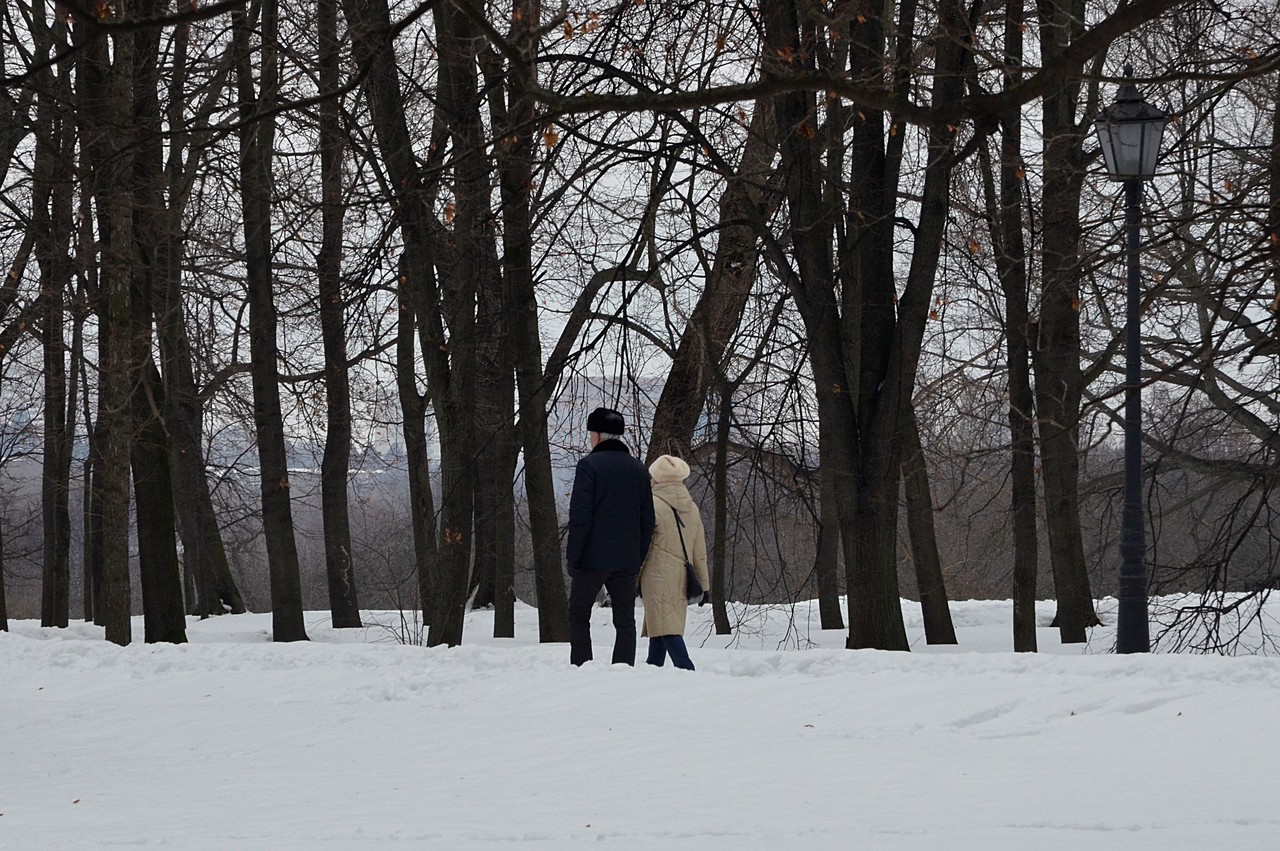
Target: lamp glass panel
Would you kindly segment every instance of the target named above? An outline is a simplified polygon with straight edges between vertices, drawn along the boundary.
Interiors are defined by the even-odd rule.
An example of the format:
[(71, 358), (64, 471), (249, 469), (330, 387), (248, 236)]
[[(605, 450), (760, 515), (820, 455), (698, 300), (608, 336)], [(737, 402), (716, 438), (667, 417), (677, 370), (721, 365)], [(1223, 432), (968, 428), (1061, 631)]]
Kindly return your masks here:
[(1113, 150), (1112, 124), (1104, 119), (1100, 119), (1095, 122), (1095, 128), (1099, 141), (1106, 169), (1109, 176), (1114, 179), (1117, 172), (1117, 166)]
[(1142, 176), (1142, 159), (1145, 122), (1137, 121), (1112, 123), (1111, 134), (1116, 176), (1127, 178)]
[(1162, 118), (1142, 122), (1144, 130), (1141, 153), (1140, 176), (1145, 177), (1150, 177), (1154, 175), (1163, 133), (1167, 120)]

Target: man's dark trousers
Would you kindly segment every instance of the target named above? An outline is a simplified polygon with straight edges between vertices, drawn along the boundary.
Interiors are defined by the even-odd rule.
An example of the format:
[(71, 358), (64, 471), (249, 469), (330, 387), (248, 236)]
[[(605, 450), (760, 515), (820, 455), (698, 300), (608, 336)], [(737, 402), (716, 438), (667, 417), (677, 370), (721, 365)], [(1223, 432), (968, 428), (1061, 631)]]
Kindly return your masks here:
[(597, 595), (602, 587), (608, 590), (616, 635), (611, 662), (634, 665), (636, 652), (635, 603), (638, 571), (620, 572), (575, 568), (570, 568), (571, 588), (568, 605), (571, 663), (577, 667), (593, 659), (590, 631), (590, 619)]

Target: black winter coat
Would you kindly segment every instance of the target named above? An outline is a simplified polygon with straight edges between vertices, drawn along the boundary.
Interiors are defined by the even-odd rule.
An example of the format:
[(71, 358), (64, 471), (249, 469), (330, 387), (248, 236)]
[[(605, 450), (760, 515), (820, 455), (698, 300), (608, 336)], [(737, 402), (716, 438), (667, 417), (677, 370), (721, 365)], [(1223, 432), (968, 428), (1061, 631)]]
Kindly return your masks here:
[(571, 568), (624, 572), (639, 571), (645, 559), (654, 530), (655, 520), (649, 473), (642, 463), (631, 455), (626, 446), (617, 440), (604, 440), (578, 462), (570, 501), (568, 541), (566, 558)]

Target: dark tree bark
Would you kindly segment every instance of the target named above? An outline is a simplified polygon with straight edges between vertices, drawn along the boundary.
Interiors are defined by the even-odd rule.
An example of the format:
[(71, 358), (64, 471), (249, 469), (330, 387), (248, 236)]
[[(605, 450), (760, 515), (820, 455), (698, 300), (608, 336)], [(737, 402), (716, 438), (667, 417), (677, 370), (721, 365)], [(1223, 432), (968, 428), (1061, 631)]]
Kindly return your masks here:
[[(782, 153), (781, 170), (784, 177), (794, 258), (798, 274), (788, 282), (810, 339), (810, 360), (814, 375), (819, 420), (826, 428), (820, 431), (820, 462), (836, 480), (837, 504), (844, 528), (855, 518), (851, 489), (856, 483), (851, 450), (856, 428), (846, 372), (843, 340), (835, 300), (835, 272), (830, 250), (835, 225), (830, 212), (824, 209), (814, 98), (805, 92), (790, 92), (774, 99)], [(771, 0), (761, 4), (766, 33), (765, 74), (780, 76), (814, 63), (812, 25), (803, 32), (796, 4), (790, 0)], [(853, 541), (847, 533), (844, 537), (849, 595), (851, 640), (855, 617), (853, 597), (856, 573)], [(884, 635), (884, 645), (906, 647), (905, 630), (900, 640)], [(777, 258), (782, 269), (790, 269), (790, 259), (783, 255)], [(775, 255), (781, 251), (773, 244)]]
[[(514, 637), (514, 579), (515, 519), (513, 484), (518, 445), (515, 429), (515, 387), (513, 354), (505, 303), (507, 283), (499, 261), (497, 243), (491, 234), (483, 234), (483, 243), (475, 248), (484, 254), (483, 273), (476, 281), (476, 314), (475, 337), (476, 362), (474, 559), (472, 569), (472, 606), (479, 608), (494, 607), (494, 637)], [(502, 68), (497, 54), (486, 52), (481, 58), (491, 126), (511, 129)], [(506, 159), (501, 152), (504, 143), (499, 141), (499, 170)], [(509, 134), (499, 136), (508, 145), (512, 143)], [(504, 198), (503, 212), (510, 212)], [(536, 14), (536, 4), (532, 9), (521, 9)]]
[[(544, 379), (536, 300), (532, 277), (525, 259), (530, 253), (527, 248), (516, 248), (523, 253), (515, 256), (508, 244), (504, 270), (507, 286), (508, 320), (515, 352), (519, 408), (520, 445), (523, 451), (523, 473), (532, 539), (540, 643), (568, 642), (567, 596), (562, 569), (558, 519), (547, 422), (547, 407), (554, 380)], [(529, 232), (529, 226), (507, 224), (507, 228)]]
[[(841, 537), (836, 488), (836, 477), (831, 465), (821, 464), (819, 471), (819, 505), (818, 532), (815, 562), (816, 583), (818, 588), (820, 623), (822, 629), (842, 630), (846, 627), (840, 604), (839, 578)], [(834, 438), (828, 438), (824, 443), (829, 445)]]
[(187, 608), (191, 613), (204, 617), (229, 612), (239, 614), (248, 609), (232, 575), (212, 501), (201, 440), (202, 401), (196, 388), (181, 303), (180, 274), (174, 257), (169, 273), (165, 299), (157, 324), (162, 363), (164, 414), (170, 441), (171, 469), (185, 568), (196, 593)]
[[(66, 627), (69, 622), (70, 551), (71, 537), (69, 506), (70, 467), (74, 430), (75, 392), (68, 392), (65, 329), (65, 293), (72, 276), (70, 250), (74, 228), (72, 191), (74, 152), (74, 124), (65, 107), (70, 103), (69, 68), (47, 69), (37, 77), (31, 91), (39, 90), (36, 109), (32, 223), (37, 245), (36, 255), (40, 270), (40, 311), (39, 334), (43, 352), (44, 378), (42, 497), (43, 546), (42, 626)], [(49, 16), (43, 3), (35, 3), (31, 20), (38, 59), (44, 59), (54, 50), (64, 50), (67, 43), (66, 25), (57, 15)], [(14, 273), (19, 275), (26, 258), (14, 265)]]
[(461, 644), (467, 593), (474, 500), (475, 416), (477, 363), (476, 338), (478, 332), (476, 314), (477, 287), (498, 270), (490, 268), (492, 241), (489, 176), (477, 70), (477, 52), (482, 42), (476, 24), (458, 8), (448, 3), (433, 8), (438, 42), (439, 64), (438, 108), (450, 132), (455, 212), (446, 244), (450, 261), (443, 269), (440, 292), (428, 291), (427, 329), (433, 346), (428, 355), (429, 385), (438, 421), (441, 444), (442, 491), (441, 554), (428, 646)]
[[(102, 574), (102, 538), (101, 519), (100, 454), (97, 448), (100, 441), (100, 431), (93, 421), (86, 423), (90, 436), (88, 453), (83, 466), (82, 521), (84, 530), (82, 544), (84, 596), (83, 601), (85, 623), (97, 623), (98, 613), (102, 611), (101, 600)], [(86, 381), (86, 396), (88, 386)]]
[(4, 541), (2, 529), (0, 531), (0, 632), (9, 632), (6, 595), (5, 597), (5, 571)]
[(245, 603), (231, 572), (212, 502), (201, 438), (203, 403), (196, 385), (183, 305), (182, 276), (183, 243), (182, 220), (201, 160), (191, 155), (198, 127), (205, 127), (230, 78), (231, 62), (224, 62), (194, 109), (195, 117), (188, 116), (190, 105), (185, 83), (190, 29), (185, 25), (177, 27), (173, 40), (173, 58), (168, 100), (169, 156), (166, 167), (167, 201), (164, 289), (156, 304), (155, 324), (161, 358), (165, 425), (169, 436), (170, 462), (188, 596), (188, 612), (202, 617), (247, 611)]
[(307, 639), (303, 617), (299, 563), (294, 532), (280, 396), (276, 312), (272, 276), (272, 249), (271, 208), (274, 119), (269, 115), (276, 102), (278, 83), (277, 4), (275, 0), (263, 0), (260, 15), (261, 51), (258, 90), (255, 85), (250, 45), (250, 24), (243, 9), (233, 12), (233, 37), (236, 41), (236, 72), (241, 114), (239, 172), (245, 242), (252, 388), (261, 482), (263, 527), (269, 565), (273, 622), (273, 640), (280, 642)]
[[(816, 122), (816, 104), (809, 94), (794, 91), (776, 98), (797, 277), (789, 282), (809, 335), (819, 416), (836, 440), (820, 447), (823, 466), (833, 468), (847, 572), (850, 648), (908, 649), (897, 584), (896, 535), (902, 419), (909, 407), (947, 217), (955, 128), (946, 124), (928, 129), (929, 158), (910, 268), (900, 299), (895, 291), (893, 225), (897, 164), (886, 148), (886, 114), (863, 108), (851, 117), (853, 137), (849, 150), (849, 212), (838, 240), (832, 238), (839, 212), (828, 203)], [(812, 69), (820, 56), (817, 20), (804, 18), (792, 0), (771, 0), (762, 5), (767, 45), (765, 75), (779, 77)], [(840, 38), (849, 44), (849, 71), (856, 80), (882, 76), (887, 61), (884, 10), (869, 0), (850, 9), (851, 21)], [(940, 104), (961, 94), (966, 28), (958, 8), (944, 7), (931, 49), (937, 52), (932, 99)], [(838, 246), (842, 278), (837, 291), (832, 244)], [(910, 22), (899, 25), (899, 32), (912, 32)], [(915, 11), (903, 6), (904, 18)]]
[[(132, 459), (144, 625), (144, 641), (149, 642), (186, 643), (185, 610), (176, 543), (176, 524), (167, 435), (164, 428), (162, 412), (162, 382), (158, 371), (148, 356), (144, 366), (143, 383), (136, 387), (133, 400), (137, 429)], [(139, 311), (149, 319), (147, 307), (144, 303)]]
[(454, 193), (451, 228), (448, 232), (434, 219), (430, 203), (438, 175), (425, 176), (418, 167), (406, 121), (394, 54), (385, 39), (391, 28), (386, 4), (380, 0), (365, 3), (345, 0), (343, 7), (352, 36), (355, 57), (366, 77), (364, 87), (390, 184), (405, 250), (400, 286), (413, 298), (426, 368), (428, 395), (434, 407), (441, 443), (441, 520), (427, 641), (430, 646), (460, 644), (467, 596), (474, 500), (475, 282), (485, 273), (486, 231), (489, 227), (487, 168), (479, 110), (476, 64), (478, 34), (462, 13), (450, 4), (434, 8), (439, 55), (438, 121), (449, 129), (448, 137), (453, 156)]
[[(42, 303), (43, 297), (31, 306), (11, 315), (18, 294), (19, 284), (22, 279), (21, 270), (26, 267), (36, 242), (36, 230), (28, 230), (12, 266), (0, 286), (0, 317), (8, 320), (6, 326), (0, 332), (0, 359), (13, 348), (19, 336), (23, 335), (35, 316), (45, 309)], [(4, 540), (0, 535), (0, 631), (8, 631), (7, 606), (5, 595), (5, 561)], [(36, 212), (41, 211), (40, 202), (37, 200)]]
[(567, 642), (567, 601), (561, 565), (557, 514), (547, 424), (547, 407), (551, 386), (544, 379), (532, 254), (532, 191), (534, 175), (534, 103), (527, 86), (538, 79), (533, 57), (537, 48), (534, 30), (541, 18), (541, 0), (521, 0), (513, 6), (512, 29), (522, 62), (514, 62), (509, 77), (509, 99), (504, 122), (495, 115), (495, 126), (509, 128), (503, 136), (508, 142), (497, 147), (503, 224), (503, 303), (517, 385), (519, 446), (523, 449), (523, 475), (531, 529), (540, 642)]
[[(1035, 473), (1034, 393), (1031, 381), (1027, 262), (1023, 231), (1023, 163), (1021, 153), (1021, 115), (1015, 111), (1004, 116), (1001, 122), (998, 200), (995, 181), (985, 146), (981, 149), (984, 191), (997, 272), (1005, 302), (1005, 332), (1009, 406), (1008, 413), (1011, 455), (1011, 509), (1014, 541), (1013, 596), (1013, 639), (1015, 652), (1036, 652), (1037, 644), (1035, 603), (1038, 572), (1037, 499)], [(1015, 1), (1007, 7), (1005, 27), (1006, 87), (1020, 81), (1023, 50), (1023, 6)]]
[(195, 592), (187, 607), (190, 612), (202, 617), (247, 611), (245, 602), (231, 573), (212, 500), (201, 440), (202, 401), (196, 387), (182, 306), (180, 259), (181, 247), (176, 236), (170, 241), (165, 295), (156, 320), (162, 363), (164, 414), (171, 454), (170, 465), (185, 568)]
[[(472, 584), (474, 591), (472, 605), (476, 608), (494, 608), (494, 637), (515, 637), (514, 597), (515, 519), (513, 496), (513, 476), (518, 446), (515, 440), (510, 399), (514, 399), (514, 382), (509, 372), (505, 381), (496, 381), (492, 390), (480, 389), (477, 416), (477, 432), (480, 438), (476, 457), (475, 542)], [(507, 416), (498, 422), (503, 405), (507, 408)], [(489, 408), (489, 416), (481, 412)]]
[(510, 354), (504, 327), (501, 281), (496, 251), (484, 265), (493, 272), (477, 280), (476, 349), (475, 458), (474, 467), (475, 497), (473, 587), (472, 605), (478, 608), (494, 607), (494, 637), (514, 637), (514, 555), (515, 521), (513, 495), (513, 478), (518, 447), (513, 426), (515, 390)]
[(726, 377), (722, 376), (724, 353), (741, 320), (758, 268), (758, 237), (747, 207), (755, 207), (766, 220), (777, 201), (777, 172), (772, 167), (777, 154), (776, 116), (771, 102), (761, 100), (755, 107), (741, 158), (720, 199), (718, 243), (705, 288), (693, 310), (674, 357), (655, 411), (646, 463), (665, 453), (689, 459), (697, 421), (705, 408), (709, 392)]
[[(810, 339), (810, 360), (814, 375), (819, 421), (831, 430), (819, 433), (837, 438), (820, 446), (821, 463), (836, 478), (839, 509), (844, 527), (854, 516), (851, 487), (856, 482), (851, 451), (855, 425), (845, 370), (844, 346), (835, 299), (835, 272), (830, 250), (835, 225), (830, 211), (824, 210), (820, 158), (817, 142), (816, 103), (809, 93), (789, 92), (774, 99), (782, 156), (780, 169), (784, 177), (796, 275), (787, 279)], [(810, 23), (804, 31), (795, 1), (769, 0), (761, 5), (766, 37), (764, 74), (780, 77), (812, 65), (814, 29)], [(853, 541), (846, 534), (846, 566), (850, 599), (850, 629), (854, 624), (853, 597), (856, 571), (853, 565)], [(780, 268), (789, 271), (791, 261), (774, 242), (771, 246)], [(885, 635), (885, 646), (907, 647), (904, 630), (900, 641)]]
[[(95, 199), (98, 254), (95, 308), (99, 318), (98, 405), (94, 434), (94, 559), (100, 559), (96, 582), (95, 621), (105, 627), (106, 640), (123, 645), (131, 643), (131, 597), (129, 563), (129, 464), (132, 439), (130, 346), (131, 278), (135, 255), (132, 225), (133, 131), (121, 125), (121, 117), (130, 115), (133, 68), (133, 37), (128, 32), (96, 39), (82, 28), (75, 28), (75, 38), (78, 45), (77, 91), (82, 157), (85, 162), (83, 196)], [(118, 14), (127, 19), (133, 10), (122, 4)]]
[(416, 317), (419, 311), (410, 292), (409, 277), (402, 264), (398, 278), (397, 294), (399, 309), (397, 333), (397, 384), (402, 416), (402, 429), (407, 455), (410, 504), (410, 520), (414, 543), (420, 609), (428, 625), (433, 601), (433, 582), (437, 552), (435, 513), (431, 488), (426, 436), (427, 396), (417, 390), (416, 376), (418, 360), (415, 347)]
[[(70, 600), (69, 590), (71, 530), (69, 504), (70, 472), (74, 432), (75, 390), (73, 381), (69, 393), (66, 365), (66, 348), (63, 333), (65, 316), (62, 286), (69, 278), (55, 272), (41, 287), (44, 304), (41, 340), (44, 353), (44, 460), (42, 468), (42, 495), (44, 580), (42, 600), (42, 625), (66, 627), (68, 623)], [(65, 244), (57, 258), (66, 257), (67, 248)], [(64, 264), (56, 261), (51, 266), (55, 268)]]
[[(25, 142), (32, 130), (31, 110), (36, 101), (38, 82), (15, 91), (5, 90), (0, 92), (0, 185), (3, 185), (11, 166), (16, 162), (15, 155), (21, 145)], [(37, 32), (44, 27), (46, 19), (43, 6), (37, 0), (32, 5), (33, 41), (41, 51), (41, 59), (47, 56), (39, 45)]]
[[(132, 122), (139, 142), (135, 147), (133, 182), (133, 233), (135, 241), (135, 261), (132, 268), (129, 325), (120, 330), (128, 334), (131, 395), (134, 434), (131, 450), (145, 641), (185, 643), (185, 614), (178, 557), (174, 502), (169, 465), (168, 433), (164, 426), (161, 379), (151, 357), (153, 304), (159, 280), (163, 281), (166, 213), (161, 187), (163, 181), (158, 67), (159, 30), (142, 28), (133, 35), (134, 61)], [(166, 10), (164, 0), (140, 0), (136, 8), (138, 16), (151, 19)]]
[[(390, 186), (404, 248), (401, 259), (398, 290), (401, 312), (397, 351), (398, 381), (410, 467), (410, 486), (424, 623), (433, 624), (443, 554), (436, 538), (426, 454), (424, 418), (427, 403), (436, 393), (429, 388), (424, 397), (416, 390), (412, 329), (417, 326), (428, 383), (448, 380), (448, 350), (438, 316), (430, 312), (439, 302), (439, 284), (436, 274), (431, 232), (432, 209), (448, 136), (441, 131), (434, 133), (428, 158), (432, 167), (420, 173), (407, 126), (394, 52), (387, 40), (390, 24), (386, 2), (343, 0), (343, 9), (352, 38), (354, 56), (366, 78), (363, 87)], [(457, 541), (452, 529), (447, 537), (455, 558)]]
[(187, 607), (190, 612), (202, 617), (247, 611), (246, 604), (231, 572), (213, 504), (201, 442), (202, 403), (195, 385), (181, 307), (180, 276), (172, 269), (163, 312), (158, 322), (160, 349), (163, 360), (164, 414), (170, 440), (171, 470), (185, 568), (195, 592)]
[[(341, 289), (341, 262), (344, 207), (342, 196), (342, 168), (343, 146), (339, 98), (335, 95), (320, 102), (319, 121), (322, 197), (322, 242), (317, 259), (321, 326), (325, 358), (326, 418), (327, 426), (321, 469), (322, 508), (326, 565), (332, 625), (336, 629), (361, 627), (352, 555), (347, 485), (349, 474), (351, 435), (350, 393), (345, 338), (344, 302)], [(335, 92), (339, 84), (339, 52), (337, 26), (337, 0), (317, 0), (317, 26), (319, 34), (320, 89)]]
[(1271, 338), (1265, 346), (1268, 352), (1280, 351), (1280, 79), (1278, 77), (1272, 92), (1273, 99), (1271, 120), (1272, 138), (1267, 160), (1269, 201), (1266, 217), (1266, 230), (1264, 238), (1264, 250), (1269, 258), (1274, 284), (1274, 296), (1270, 304), (1272, 319)]
[[(910, 441), (911, 401), (950, 204), (952, 172), (957, 161), (956, 128), (942, 123), (927, 129), (928, 153), (919, 215), (907, 279), (897, 303), (897, 323), (893, 323), (892, 246), (891, 231), (866, 239), (871, 234), (858, 234), (860, 225), (850, 222), (859, 287), (862, 292), (860, 374), (858, 406), (860, 465), (858, 530), (860, 540), (870, 539), (872, 546), (858, 551), (858, 558), (878, 558), (884, 568), (869, 575), (878, 586), (881, 616), (890, 615), (891, 567), (896, 566), (895, 536), (897, 512), (896, 485), (900, 460)], [(930, 48), (936, 51), (936, 68), (932, 80), (931, 102), (945, 103), (962, 96), (967, 55), (968, 26), (961, 6), (943, 5)], [(883, 224), (891, 213), (889, 192), (897, 189), (886, 186), (883, 194), (873, 194), (864, 205), (854, 207), (855, 216)], [(866, 52), (856, 37), (851, 39), (854, 67), (870, 74), (881, 47)], [(851, 173), (860, 174), (859, 161), (874, 167), (881, 159), (875, 151), (865, 154), (855, 142)], [(933, 608), (939, 638), (945, 639), (942, 610), (946, 599), (936, 592), (927, 604)], [(866, 144), (874, 147), (883, 136), (876, 130)], [(899, 32), (909, 32), (912, 27), (900, 25)], [(851, 638), (854, 634), (854, 619), (851, 608)], [(872, 646), (855, 639), (854, 646)], [(893, 627), (900, 628), (900, 612)]]
[[(1085, 172), (1082, 142), (1087, 129), (1076, 122), (1080, 84), (1073, 81), (1053, 88), (1043, 98), (1042, 125), (1045, 164), (1042, 195), (1042, 272), (1039, 319), (1035, 327), (1033, 360), (1048, 541), (1058, 607), (1057, 622), (1063, 643), (1081, 643), (1087, 640), (1087, 628), (1097, 624), (1084, 555), (1080, 517), (1078, 434), (1083, 383), (1080, 361), (1080, 194)], [(1039, 4), (1041, 51), (1047, 54), (1060, 50), (1083, 29), (1085, 0), (1046, 0)]]
[[(840, 601), (842, 535), (838, 488), (839, 476), (834, 462), (826, 463), (821, 456), (823, 449), (848, 438), (833, 431), (834, 423), (819, 418), (818, 522), (815, 561), (815, 575), (819, 604), (820, 625), (822, 629), (846, 629)], [(829, 103), (825, 137), (826, 151), (826, 202), (834, 211), (840, 208), (840, 190), (846, 165), (846, 132), (850, 119), (849, 112), (838, 98)], [(845, 67), (848, 61), (849, 43), (842, 39), (831, 46), (825, 60), (834, 67)], [(842, 228), (836, 227), (836, 262), (848, 265), (851, 246)]]
[[(843, 287), (842, 326), (846, 375), (852, 387), (855, 426), (846, 433), (856, 437), (852, 451), (853, 475), (837, 484), (840, 496), (852, 495), (852, 510), (842, 507), (841, 516), (845, 537), (850, 648), (908, 649), (896, 580), (896, 541), (900, 442), (896, 439), (900, 413), (914, 386), (914, 367), (905, 373), (890, 366), (901, 354), (910, 360), (919, 354), (897, 338), (908, 322), (906, 291), (896, 314), (892, 248), (897, 166), (885, 151), (886, 117), (882, 112), (861, 110), (853, 118), (853, 140), (848, 154), (852, 186), (846, 230), (849, 247)], [(884, 12), (875, 3), (861, 3), (868, 24), (850, 27), (850, 71), (856, 76), (882, 73), (886, 57)], [(921, 250), (920, 236), (929, 207), (922, 203), (922, 220), (917, 231), (917, 251)], [(841, 391), (833, 395), (845, 405)]]
[[(860, 225), (852, 241), (862, 247), (855, 277), (844, 283), (846, 326), (837, 308), (834, 263), (831, 253), (836, 212), (826, 208), (816, 121), (816, 104), (811, 94), (793, 91), (775, 98), (797, 278), (789, 282), (810, 338), (810, 354), (820, 419), (837, 439), (820, 447), (822, 462), (835, 475), (846, 562), (851, 648), (908, 649), (897, 589), (892, 536), (875, 526), (888, 521), (892, 530), (897, 506), (896, 462), (870, 453), (857, 442), (864, 422), (870, 426), (871, 410), (855, 414), (853, 395), (847, 364), (854, 353), (862, 353), (851, 361), (855, 369), (868, 370), (868, 340), (861, 340), (858, 320), (867, 314), (892, 328), (892, 277), (884, 255), (891, 223), (885, 215), (882, 115), (864, 111), (856, 128), (850, 166), (857, 179), (851, 201)], [(814, 64), (816, 26), (802, 18), (792, 0), (771, 0), (763, 5), (766, 34), (766, 73), (781, 76)], [(860, 73), (873, 59), (882, 62), (883, 36), (878, 10), (866, 9), (858, 32), (863, 56), (853, 70)], [(883, 491), (886, 459), (895, 478), (889, 495)], [(865, 409), (877, 400), (878, 386), (857, 401)], [(872, 463), (880, 465), (871, 482), (866, 474)], [(860, 465), (859, 450), (869, 458)]]
[(718, 636), (731, 634), (732, 626), (729, 620), (727, 604), (728, 588), (727, 544), (728, 534), (728, 449), (730, 438), (733, 392), (728, 382), (724, 382), (721, 387), (718, 409), (715, 449), (714, 493), (715, 497), (714, 522), (714, 535), (712, 545), (711, 592), (715, 629)]
[(904, 451), (902, 465), (902, 473), (911, 550), (925, 630), (926, 643), (931, 644), (957, 644), (954, 625), (950, 616), (949, 605), (935, 531), (932, 502), (926, 462), (915, 411), (910, 409), (903, 418), (903, 433)]

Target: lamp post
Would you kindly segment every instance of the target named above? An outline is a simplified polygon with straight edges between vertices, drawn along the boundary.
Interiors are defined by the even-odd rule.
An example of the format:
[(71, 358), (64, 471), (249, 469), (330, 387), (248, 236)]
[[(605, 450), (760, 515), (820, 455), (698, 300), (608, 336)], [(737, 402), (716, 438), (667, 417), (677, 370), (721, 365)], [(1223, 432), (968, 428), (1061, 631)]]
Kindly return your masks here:
[(1139, 260), (1142, 182), (1152, 178), (1168, 114), (1144, 101), (1132, 80), (1132, 66), (1125, 66), (1126, 82), (1120, 87), (1115, 102), (1101, 111), (1094, 124), (1110, 179), (1124, 184), (1127, 277), (1125, 402), (1124, 497), (1121, 534), (1116, 649), (1118, 653), (1148, 652), (1150, 648), (1148, 612), (1148, 582), (1145, 561), (1146, 546), (1141, 499), (1142, 477), (1141, 366), (1140, 319), (1141, 293)]

